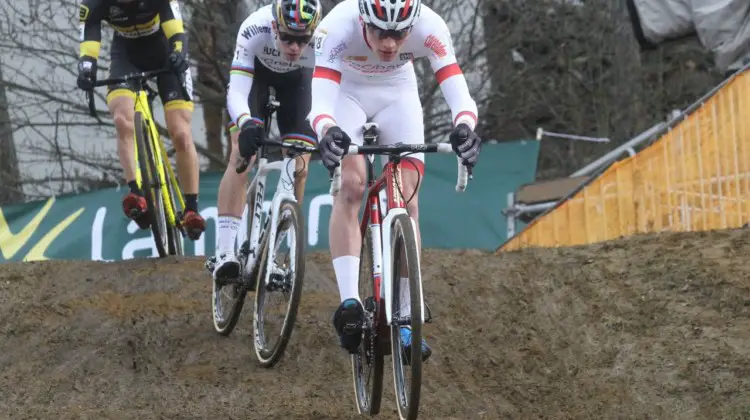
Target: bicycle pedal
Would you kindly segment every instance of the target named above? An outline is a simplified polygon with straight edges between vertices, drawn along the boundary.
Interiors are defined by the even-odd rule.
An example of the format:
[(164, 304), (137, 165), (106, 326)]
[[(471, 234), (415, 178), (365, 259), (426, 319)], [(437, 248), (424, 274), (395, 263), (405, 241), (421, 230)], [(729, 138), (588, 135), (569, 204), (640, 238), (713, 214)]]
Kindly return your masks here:
[(370, 312), (374, 312), (375, 310), (375, 301), (373, 297), (367, 297), (364, 301), (364, 305), (363, 305), (366, 311)]
[(208, 271), (212, 273), (215, 267), (216, 262), (216, 258), (217, 257), (213, 256), (207, 259), (205, 263), (205, 266)]
[(241, 254), (246, 256), (250, 254), (249, 240), (245, 240), (240, 247), (240, 252)]

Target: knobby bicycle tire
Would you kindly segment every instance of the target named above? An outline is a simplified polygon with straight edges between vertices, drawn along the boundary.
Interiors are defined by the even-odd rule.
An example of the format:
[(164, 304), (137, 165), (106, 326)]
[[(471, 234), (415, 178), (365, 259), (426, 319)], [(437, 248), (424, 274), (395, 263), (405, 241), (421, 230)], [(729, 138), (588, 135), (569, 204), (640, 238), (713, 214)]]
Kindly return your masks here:
[[(399, 415), (401, 420), (415, 420), (418, 415), (421, 390), (422, 364), (421, 344), (422, 340), (422, 304), (421, 300), (422, 292), (421, 275), (418, 264), (418, 251), (415, 230), (408, 215), (400, 214), (393, 219), (392, 261), (391, 276), (392, 282), (391, 293), (392, 316), (391, 329), (391, 346), (395, 392)], [(404, 261), (407, 265), (407, 271), (409, 279), (411, 332), (411, 350), (408, 367), (404, 365), (404, 354), (402, 350), (400, 328), (398, 317), (400, 305), (400, 268)], [(406, 389), (402, 370), (407, 368), (411, 371), (411, 385)], [(406, 258), (401, 258), (401, 251)]]
[[(181, 231), (177, 225), (180, 221), (175, 220), (175, 223), (167, 228), (167, 235), (169, 248), (168, 251), (170, 255), (175, 255), (184, 256), (184, 244), (183, 244)], [(175, 193), (168, 175), (167, 177), (167, 193), (170, 198), (175, 219), (179, 217), (176, 208), (177, 201), (175, 198)], [(164, 164), (171, 164), (166, 157)]]
[[(240, 278), (242, 282), (237, 288), (238, 296), (224, 320), (224, 322), (217, 322), (216, 315), (216, 305), (217, 301), (216, 296), (217, 290), (216, 281), (213, 279), (212, 306), (212, 313), (215, 330), (221, 335), (228, 336), (234, 329), (244, 306), (244, 303), (248, 292), (255, 290), (259, 271), (258, 266), (262, 258), (257, 258), (254, 263), (254, 267), (250, 267), (250, 272), (245, 272), (245, 266), (247, 261), (246, 257), (240, 258), (241, 270)], [(256, 188), (254, 187), (247, 192), (246, 201), (248, 208), (247, 239), (249, 242), (252, 225), (254, 196)], [(256, 252), (262, 257), (268, 238), (264, 237)], [(241, 255), (240, 247), (236, 247), (236, 255)], [(253, 278), (249, 278), (253, 270), (256, 274)]]
[(224, 319), (224, 322), (219, 322), (216, 317), (216, 293), (218, 293), (215, 280), (214, 279), (212, 290), (212, 312), (215, 331), (221, 335), (228, 336), (234, 330), (242, 310), (247, 293), (247, 287), (244, 285), (234, 285), (228, 284), (223, 286), (223, 288), (232, 287), (237, 287), (237, 297), (228, 314)]
[(158, 174), (153, 159), (154, 152), (151, 149), (151, 134), (141, 112), (137, 111), (134, 116), (134, 126), (135, 138), (137, 145), (139, 163), (141, 170), (141, 189), (146, 200), (153, 240), (156, 245), (159, 256), (162, 258), (167, 256), (167, 248), (162, 237), (163, 232), (161, 232), (159, 222), (164, 218), (163, 209), (157, 204), (161, 201), (160, 188), (157, 182)]
[(300, 207), (297, 202), (284, 199), (279, 207), (279, 226), (276, 233), (280, 233), (279, 228), (283, 222), (282, 215), (289, 210), (291, 227), (295, 230), (294, 263), (295, 268), (291, 284), (290, 297), (278, 342), (272, 348), (267, 348), (266, 334), (262, 324), (265, 318), (264, 307), (264, 298), (268, 292), (264, 280), (266, 276), (267, 260), (271, 254), (272, 247), (276, 246), (276, 238), (267, 240), (260, 263), (257, 276), (253, 331), (256, 356), (261, 366), (269, 368), (275, 365), (283, 355), (292, 334), (301, 298), (305, 273), (305, 261), (304, 252), (306, 241), (306, 237), (304, 221)]
[(177, 185), (177, 192), (175, 190), (170, 173), (174, 174), (167, 166), (171, 166), (171, 163), (162, 144), (159, 144), (161, 153), (162, 161), (165, 171), (165, 183), (167, 196), (171, 203), (172, 212), (175, 219), (173, 224), (169, 224), (167, 219), (167, 229), (168, 251), (170, 255), (175, 255), (184, 256), (184, 246), (182, 232), (179, 226), (180, 222), (177, 210), (177, 196), (182, 194), (180, 188), (178, 179), (173, 179)]
[[(379, 413), (382, 399), (384, 364), (384, 351), (382, 343), (382, 332), (387, 330), (382, 328), (384, 321), (382, 302), (377, 306), (374, 299), (373, 254), (372, 232), (368, 228), (363, 236), (360, 255), (359, 280), (360, 285), (365, 285), (366, 289), (364, 293), (360, 292), (360, 296), (364, 296), (366, 301), (372, 296), (371, 305), (365, 304), (366, 322), (363, 331), (359, 352), (351, 355), (351, 364), (355, 396), (359, 414), (375, 415)], [(366, 375), (368, 370), (371, 375), (371, 380), (369, 388)]]

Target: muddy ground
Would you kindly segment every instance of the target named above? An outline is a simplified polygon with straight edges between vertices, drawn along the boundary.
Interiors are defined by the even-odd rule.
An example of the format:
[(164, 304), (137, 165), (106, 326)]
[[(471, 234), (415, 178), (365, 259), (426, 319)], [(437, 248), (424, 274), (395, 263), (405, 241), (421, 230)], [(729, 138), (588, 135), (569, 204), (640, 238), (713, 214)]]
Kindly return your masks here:
[[(426, 331), (435, 354), (425, 368), (422, 419), (750, 419), (750, 231), (728, 231), (703, 234), (676, 234), (643, 237), (580, 248), (506, 253), (426, 251), (423, 260), (426, 296), (435, 318)], [(327, 254), (310, 254), (302, 309), (286, 357), (272, 370), (257, 367), (249, 335), (252, 303), (248, 304), (236, 331), (227, 339), (214, 333), (210, 313), (210, 281), (200, 258), (131, 261), (116, 263), (74, 262), (13, 263), (0, 265), (0, 417), (12, 419), (356, 419), (349, 360), (337, 344), (329, 319), (338, 299)], [(392, 377), (387, 374), (381, 418), (395, 418)]]

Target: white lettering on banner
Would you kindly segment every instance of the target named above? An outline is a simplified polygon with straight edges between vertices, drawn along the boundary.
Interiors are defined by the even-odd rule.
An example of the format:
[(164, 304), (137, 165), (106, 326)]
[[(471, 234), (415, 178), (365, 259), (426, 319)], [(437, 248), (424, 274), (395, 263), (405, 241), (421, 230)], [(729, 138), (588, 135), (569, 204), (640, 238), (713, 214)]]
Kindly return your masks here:
[(333, 206), (333, 198), (329, 193), (324, 195), (319, 195), (313, 198), (310, 202), (309, 214), (307, 219), (308, 229), (308, 245), (313, 246), (317, 245), (319, 240), (319, 235), (320, 217), (321, 207), (325, 205), (329, 206)]
[(103, 236), (103, 230), (104, 222), (107, 211), (107, 207), (101, 207), (96, 211), (91, 233), (91, 260), (96, 261), (105, 261), (109, 262), (114, 260), (106, 260), (102, 258)]
[[(122, 251), (122, 259), (125, 260), (134, 258), (136, 252), (144, 250), (151, 250), (151, 257), (156, 257), (158, 254), (155, 243), (150, 233), (148, 236), (141, 238), (131, 240), (125, 245)], [(136, 223), (131, 220), (127, 226), (128, 233), (132, 235), (139, 229)]]
[[(122, 260), (135, 258), (135, 254), (150, 250), (150, 257), (158, 258), (158, 251), (152, 237), (150, 229), (141, 231), (134, 221), (128, 221), (126, 228), (128, 234), (132, 236), (141, 233), (142, 237), (134, 238), (125, 243), (121, 252)], [(323, 206), (332, 207), (333, 199), (330, 194), (322, 194), (311, 198), (309, 210), (305, 223), (308, 229), (307, 238), (307, 246), (317, 246), (320, 241), (320, 228), (322, 221), (327, 226), (329, 220), (320, 220)], [(103, 258), (105, 237), (104, 233), (107, 223), (107, 207), (103, 206), (96, 210), (92, 224), (91, 237), (91, 261), (116, 261), (113, 259), (107, 259)], [(216, 206), (203, 208), (200, 213), (205, 220), (214, 219), (215, 238), (214, 251), (218, 246), (218, 210)], [(247, 206), (245, 205), (236, 242), (237, 246), (241, 245), (247, 238), (247, 221), (248, 217)], [(193, 255), (203, 257), (206, 253), (205, 238), (205, 233), (198, 240), (194, 241)], [(269, 216), (271, 205), (271, 200), (264, 200), (262, 212), (264, 219)], [(381, 201), (383, 212), (385, 208), (386, 194), (381, 194)], [(291, 246), (291, 235), (286, 236), (287, 247)]]

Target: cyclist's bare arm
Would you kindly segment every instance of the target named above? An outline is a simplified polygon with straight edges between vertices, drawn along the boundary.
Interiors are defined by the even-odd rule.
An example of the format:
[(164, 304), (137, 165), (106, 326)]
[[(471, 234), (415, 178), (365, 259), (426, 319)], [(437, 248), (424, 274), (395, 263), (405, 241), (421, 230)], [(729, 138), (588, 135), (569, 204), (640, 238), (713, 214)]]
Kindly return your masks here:
[(248, 101), (253, 81), (255, 60), (256, 56), (255, 52), (262, 40), (262, 33), (248, 30), (250, 26), (262, 25), (256, 14), (251, 14), (242, 24), (237, 34), (235, 51), (230, 71), (230, 77), (227, 96), (227, 107), (231, 119), (239, 129), (247, 120), (252, 118), (251, 112)]
[(83, 0), (79, 6), (79, 22), (80, 34), (79, 57), (89, 57), (94, 61), (98, 60), (101, 46), (101, 23), (107, 6), (103, 4), (103, 0)]
[(446, 101), (451, 110), (454, 126), (465, 122), (473, 131), (477, 123), (478, 113), (476, 104), (470, 94), (466, 80), (457, 62), (450, 32), (444, 20), (432, 10), (423, 7), (422, 15), (411, 36), (421, 36), (420, 43), (424, 49), (421, 55), (427, 56)]

